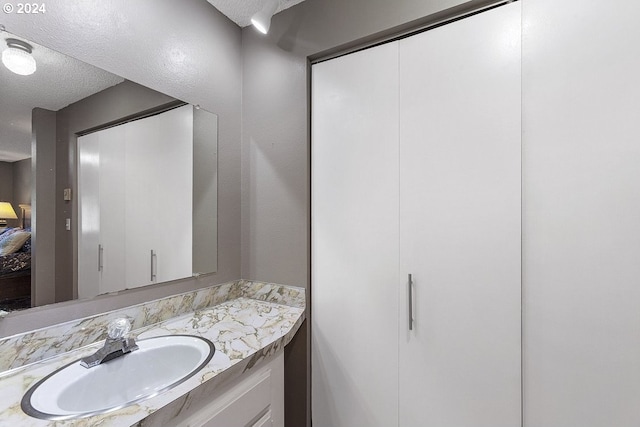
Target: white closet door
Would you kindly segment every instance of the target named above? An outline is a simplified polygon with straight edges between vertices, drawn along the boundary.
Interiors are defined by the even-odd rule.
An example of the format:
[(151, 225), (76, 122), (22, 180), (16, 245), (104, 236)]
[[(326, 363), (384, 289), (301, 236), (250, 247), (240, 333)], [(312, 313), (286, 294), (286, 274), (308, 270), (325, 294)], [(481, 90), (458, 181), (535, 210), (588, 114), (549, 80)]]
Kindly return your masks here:
[(100, 294), (124, 289), (125, 279), (125, 264), (126, 260), (125, 245), (125, 190), (126, 186), (125, 177), (125, 132), (121, 125), (95, 133), (99, 139), (100, 151), (100, 242), (102, 249), (102, 268), (99, 289)]
[(98, 134), (94, 133), (78, 138), (79, 165), (78, 170), (78, 199), (79, 203), (78, 214), (78, 295), (80, 299), (93, 297), (99, 294), (100, 274), (98, 270), (98, 249), (100, 242), (100, 150)]
[(127, 185), (125, 195), (126, 205), (126, 233), (127, 237), (126, 248), (127, 263), (126, 268), (126, 288), (132, 288), (152, 284), (151, 273), (151, 252), (154, 248), (154, 239), (160, 228), (158, 199), (160, 190), (157, 175), (155, 157), (163, 155), (156, 139), (159, 133), (154, 127), (153, 122), (155, 117), (145, 119), (137, 120), (123, 125), (126, 133), (126, 179)]
[(611, 2), (570, 0), (523, 1), (523, 25), (524, 167), (524, 224), (523, 235), (525, 296), (524, 303), (525, 426), (640, 427), (640, 85), (637, 80), (640, 75), (640, 23), (640, 2), (633, 0)]
[(398, 196), (398, 59), (397, 42), (314, 65), (312, 75), (312, 363), (313, 424), (320, 427), (387, 427), (397, 425), (397, 358)]
[[(192, 276), (192, 209), (193, 107), (188, 105), (158, 115), (128, 123), (123, 126), (126, 130), (126, 167), (127, 185), (126, 189), (127, 271), (127, 287), (132, 288), (154, 283)], [(152, 280), (151, 250), (155, 254)]]
[[(514, 3), (402, 40), (400, 46), (400, 269), (401, 292), (399, 425), (403, 427), (513, 427), (521, 424), (521, 346), (520, 219), (521, 215), (520, 38), (520, 3)], [(407, 274), (413, 274), (413, 330), (409, 332)]]
[(155, 213), (160, 226), (154, 236), (153, 248), (157, 255), (157, 281), (162, 282), (192, 276), (192, 250), (193, 232), (192, 228), (193, 172), (193, 106), (187, 105), (154, 117), (155, 121), (154, 128), (157, 133), (154, 143), (156, 144), (155, 154), (151, 158), (156, 175), (155, 179), (158, 191), (157, 209)]

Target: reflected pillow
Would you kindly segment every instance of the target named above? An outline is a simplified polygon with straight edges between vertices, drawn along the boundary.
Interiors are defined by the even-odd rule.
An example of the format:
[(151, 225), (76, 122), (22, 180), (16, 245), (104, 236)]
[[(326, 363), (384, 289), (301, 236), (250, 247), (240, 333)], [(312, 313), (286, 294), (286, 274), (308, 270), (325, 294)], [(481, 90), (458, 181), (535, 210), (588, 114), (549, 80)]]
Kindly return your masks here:
[(13, 233), (16, 229), (12, 227), (4, 227), (0, 228), (0, 238), (8, 236), (8, 235)]
[(31, 235), (26, 242), (24, 244), (20, 250), (20, 252), (31, 252)]
[(25, 243), (30, 237), (31, 233), (22, 231), (18, 231), (6, 236), (4, 235), (0, 236), (0, 255), (5, 255), (17, 252)]

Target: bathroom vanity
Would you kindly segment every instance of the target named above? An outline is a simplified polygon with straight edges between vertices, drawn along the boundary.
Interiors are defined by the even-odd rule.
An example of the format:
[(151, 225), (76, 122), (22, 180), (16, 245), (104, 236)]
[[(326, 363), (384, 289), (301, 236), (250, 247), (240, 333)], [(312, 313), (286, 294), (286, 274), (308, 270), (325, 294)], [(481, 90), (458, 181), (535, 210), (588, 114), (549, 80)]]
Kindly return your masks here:
[[(2, 339), (0, 347), (0, 419), (10, 425), (21, 426), (71, 425), (78, 426), (155, 426), (168, 425), (211, 426), (215, 425), (234, 426), (284, 426), (284, 347), (294, 336), (305, 317), (305, 289), (258, 282), (235, 281), (130, 307), (123, 309)], [(130, 335), (140, 342), (154, 337), (188, 335), (206, 338), (214, 344), (215, 352), (210, 361), (193, 376), (171, 389), (139, 402), (95, 416), (58, 421), (34, 418), (25, 414), (21, 408), (21, 399), (31, 386), (67, 364), (96, 352), (103, 344), (107, 323), (121, 317), (127, 317), (134, 325)], [(134, 372), (129, 381), (138, 380)]]

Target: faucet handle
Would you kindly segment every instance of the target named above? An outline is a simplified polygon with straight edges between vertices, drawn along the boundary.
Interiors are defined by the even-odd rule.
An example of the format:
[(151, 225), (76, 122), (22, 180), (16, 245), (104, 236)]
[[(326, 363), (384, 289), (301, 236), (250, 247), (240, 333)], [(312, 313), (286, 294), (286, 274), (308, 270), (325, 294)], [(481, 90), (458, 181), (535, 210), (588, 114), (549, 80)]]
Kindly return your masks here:
[(130, 321), (126, 318), (119, 318), (109, 323), (107, 329), (108, 337), (112, 339), (121, 339), (127, 336), (130, 331), (132, 327)]

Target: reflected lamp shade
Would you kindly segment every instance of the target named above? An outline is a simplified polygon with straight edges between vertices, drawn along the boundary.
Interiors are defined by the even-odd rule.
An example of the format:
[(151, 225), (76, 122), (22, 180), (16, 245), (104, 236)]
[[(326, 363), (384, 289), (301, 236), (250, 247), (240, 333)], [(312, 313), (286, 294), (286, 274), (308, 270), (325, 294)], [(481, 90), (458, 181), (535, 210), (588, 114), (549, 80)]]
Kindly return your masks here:
[(11, 204), (12, 203), (6, 202), (0, 202), (0, 226), (2, 226), (6, 225), (6, 219), (17, 219), (17, 217), (16, 213)]
[(6, 68), (16, 74), (23, 75), (32, 75), (37, 69), (35, 58), (31, 55), (32, 47), (28, 43), (15, 39), (6, 39), (7, 47), (2, 53), (2, 61)]
[(258, 12), (252, 16), (251, 21), (252, 25), (262, 33), (267, 34), (269, 30), (272, 16), (276, 11), (279, 4), (278, 0), (267, 0), (263, 8)]

